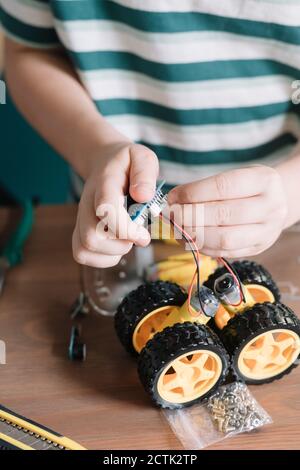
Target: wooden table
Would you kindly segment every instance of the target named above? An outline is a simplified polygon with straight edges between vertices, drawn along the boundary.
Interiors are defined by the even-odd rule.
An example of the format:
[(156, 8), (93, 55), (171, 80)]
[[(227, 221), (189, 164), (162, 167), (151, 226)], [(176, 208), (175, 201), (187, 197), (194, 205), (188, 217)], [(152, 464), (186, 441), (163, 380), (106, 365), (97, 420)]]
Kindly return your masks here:
[[(4, 293), (0, 300), (0, 338), (6, 342), (7, 352), (7, 365), (0, 365), (0, 403), (73, 439), (90, 449), (182, 449), (181, 445), (169, 427), (161, 411), (151, 406), (138, 381), (135, 362), (125, 354), (115, 335), (111, 318), (91, 317), (86, 323), (85, 335), (89, 348), (87, 361), (82, 364), (69, 362), (67, 355), (70, 323), (68, 315), (69, 308), (79, 292), (78, 268), (71, 258), (71, 237), (76, 211), (74, 206), (39, 207), (36, 214), (36, 226), (26, 247), (24, 263), (9, 273)], [(255, 396), (273, 418), (274, 423), (257, 432), (226, 440), (211, 448), (225, 449), (300, 449), (300, 367), (282, 380), (271, 384), (250, 388)], [(273, 248), (257, 258), (270, 269), (285, 291), (283, 300), (296, 310), (300, 311), (300, 229), (296, 229), (285, 234)], [(9, 211), (0, 210), (0, 231), (5, 227)]]

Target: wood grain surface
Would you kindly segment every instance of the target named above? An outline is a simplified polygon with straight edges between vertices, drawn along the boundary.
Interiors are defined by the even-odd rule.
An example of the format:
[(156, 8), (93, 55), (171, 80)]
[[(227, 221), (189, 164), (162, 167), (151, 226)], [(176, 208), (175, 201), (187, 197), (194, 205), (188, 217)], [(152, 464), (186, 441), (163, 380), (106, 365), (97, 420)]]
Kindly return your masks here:
[[(91, 316), (85, 323), (85, 335), (88, 345), (88, 360), (82, 364), (69, 362), (67, 356), (70, 322), (68, 314), (70, 306), (79, 292), (78, 266), (72, 261), (71, 246), (71, 237), (76, 211), (74, 206), (39, 207), (36, 212), (36, 224), (25, 251), (24, 263), (9, 273), (3, 294), (0, 300), (0, 338), (6, 342), (7, 352), (7, 365), (0, 365), (0, 403), (73, 439), (90, 449), (182, 449), (181, 445), (169, 427), (161, 411), (151, 405), (138, 380), (135, 361), (125, 354), (115, 335), (111, 318)], [(259, 431), (224, 440), (211, 448), (220, 449), (300, 449), (300, 367), (282, 380), (268, 385), (250, 387), (253, 393), (260, 403), (270, 414), (274, 422)], [(272, 273), (284, 291), (283, 301), (300, 312), (300, 231), (297, 227), (284, 235), (274, 247), (258, 258)], [(2, 233), (9, 218), (9, 212), (3, 209), (0, 213), (0, 230)]]

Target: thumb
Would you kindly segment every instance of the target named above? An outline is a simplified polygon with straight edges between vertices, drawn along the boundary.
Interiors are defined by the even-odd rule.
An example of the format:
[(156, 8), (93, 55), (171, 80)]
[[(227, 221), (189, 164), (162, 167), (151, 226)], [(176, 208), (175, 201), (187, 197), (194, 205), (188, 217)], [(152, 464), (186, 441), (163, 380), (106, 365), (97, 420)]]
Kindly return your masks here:
[(130, 149), (130, 157), (131, 161), (130, 165), (129, 182), (129, 192), (131, 197), (136, 201), (141, 203), (151, 200), (155, 194), (156, 182), (159, 170), (159, 166), (157, 157), (153, 151), (142, 145), (133, 145)]

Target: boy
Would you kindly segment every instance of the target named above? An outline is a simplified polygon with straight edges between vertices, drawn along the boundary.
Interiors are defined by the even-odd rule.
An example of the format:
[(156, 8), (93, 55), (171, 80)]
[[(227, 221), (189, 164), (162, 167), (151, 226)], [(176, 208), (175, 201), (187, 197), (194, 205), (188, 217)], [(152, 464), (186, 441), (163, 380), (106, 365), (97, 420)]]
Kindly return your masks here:
[[(85, 182), (73, 237), (74, 258), (80, 263), (98, 267), (112, 266), (131, 249), (133, 243), (145, 246), (150, 240), (146, 230), (131, 222), (123, 206), (123, 197), (128, 191), (138, 203), (152, 198), (158, 173), (172, 185), (185, 184), (177, 186), (169, 193), (168, 204), (202, 204), (205, 219), (198, 228), (191, 220), (189, 230), (205, 234), (201, 252), (214, 256), (236, 257), (254, 255), (270, 247), (284, 229), (300, 219), (300, 151), (296, 144), (299, 139), (299, 108), (291, 102), (292, 82), (299, 78), (300, 60), (300, 4), (283, 0), (125, 0), (0, 0), (0, 17), (6, 36), (6, 79), (15, 102), (30, 122), (70, 163)], [(111, 224), (108, 231), (97, 228), (103, 205), (119, 212), (118, 226)], [(127, 228), (127, 239), (120, 238), (119, 227)]]

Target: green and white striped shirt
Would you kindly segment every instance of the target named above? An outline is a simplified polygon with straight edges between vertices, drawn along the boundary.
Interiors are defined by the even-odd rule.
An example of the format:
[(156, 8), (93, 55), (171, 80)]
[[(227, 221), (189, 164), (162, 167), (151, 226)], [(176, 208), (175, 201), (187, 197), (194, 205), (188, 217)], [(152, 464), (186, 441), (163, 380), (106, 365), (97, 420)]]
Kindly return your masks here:
[(300, 136), (300, 106), (292, 103), (292, 81), (300, 79), (300, 0), (53, 0), (0, 0), (0, 20), (7, 35), (30, 46), (48, 48), (62, 44), (70, 56), (82, 82), (101, 113), (119, 130), (134, 141), (143, 143), (153, 149), (160, 159), (162, 176), (171, 184), (199, 178), (234, 165), (242, 166), (250, 161), (271, 164), (276, 160), (287, 156)]

